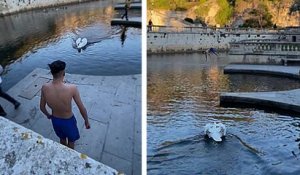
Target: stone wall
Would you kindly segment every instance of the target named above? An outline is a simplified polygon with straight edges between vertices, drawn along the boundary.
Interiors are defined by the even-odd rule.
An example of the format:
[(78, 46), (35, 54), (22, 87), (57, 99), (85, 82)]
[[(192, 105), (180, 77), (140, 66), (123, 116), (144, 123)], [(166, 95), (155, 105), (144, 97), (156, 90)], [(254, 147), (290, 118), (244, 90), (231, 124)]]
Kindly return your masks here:
[(0, 156), (0, 170), (1, 174), (10, 174), (14, 175), (25, 174), (59, 174), (98, 175), (100, 174), (113, 175), (117, 174), (117, 171), (78, 152), (46, 138), (26, 128), (0, 116)]
[(22, 11), (24, 11), (37, 8), (41, 8), (45, 7), (61, 5), (66, 4), (83, 2), (88, 1), (93, 1), (91, 0), (1, 0), (0, 3), (0, 16), (1, 16)]
[(300, 42), (300, 32), (292, 32), (278, 33), (274, 32), (262, 31), (252, 29), (248, 31), (243, 30), (239, 31), (215, 30), (200, 31), (196, 31), (197, 28), (191, 28), (190, 27), (191, 31), (187, 30), (190, 28), (185, 28), (185, 31), (181, 32), (160, 31), (156, 32), (155, 26), (152, 31), (147, 33), (147, 53), (160, 53), (164, 52), (168, 53), (179, 52), (200, 52), (205, 51), (210, 48), (215, 48), (221, 51), (229, 51), (231, 42), (236, 42), (244, 40), (277, 40), (283, 37), (288, 41), (292, 41), (293, 36), (297, 38), (295, 42)]
[(148, 53), (176, 52), (187, 52), (204, 51), (210, 48), (216, 48), (217, 50), (221, 50), (226, 51), (230, 49), (230, 42), (239, 41), (249, 39), (278, 39), (278, 35), (263, 34), (247, 33), (242, 34), (226, 33), (214, 32), (204, 33), (175, 33), (151, 32), (147, 34), (147, 49)]

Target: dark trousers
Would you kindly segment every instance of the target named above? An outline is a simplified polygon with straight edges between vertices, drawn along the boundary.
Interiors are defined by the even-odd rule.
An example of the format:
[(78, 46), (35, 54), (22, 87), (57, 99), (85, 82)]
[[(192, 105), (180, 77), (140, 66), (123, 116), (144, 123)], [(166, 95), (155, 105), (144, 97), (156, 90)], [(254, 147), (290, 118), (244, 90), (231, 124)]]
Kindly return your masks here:
[(125, 8), (125, 12), (122, 16), (121, 18), (123, 19), (125, 17), (127, 21), (128, 19), (128, 10), (129, 9)]
[[(0, 97), (1, 97), (7, 100), (13, 104), (15, 105), (17, 101), (9, 95), (3, 91), (2, 90), (1, 85), (0, 88)], [(4, 112), (4, 110), (0, 104), (0, 112)]]

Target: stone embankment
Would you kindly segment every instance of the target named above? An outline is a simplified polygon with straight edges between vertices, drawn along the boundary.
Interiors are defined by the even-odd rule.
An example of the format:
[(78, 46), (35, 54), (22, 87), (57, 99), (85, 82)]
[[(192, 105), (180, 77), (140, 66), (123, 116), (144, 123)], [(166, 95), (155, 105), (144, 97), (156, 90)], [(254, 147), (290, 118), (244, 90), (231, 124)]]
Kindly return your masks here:
[(78, 3), (83, 2), (92, 1), (94, 0), (1, 0), (0, 3), (0, 16), (2, 16), (10, 14), (28, 10), (34, 9), (47, 7), (56, 6), (74, 3)]
[(249, 74), (261, 74), (277, 76), (281, 76), (289, 78), (298, 79), (300, 79), (300, 73), (299, 75), (300, 67), (298, 66), (289, 66), (269, 65), (263, 65), (239, 64), (233, 64), (226, 66), (224, 69), (224, 74), (244, 74), (242, 73)]
[(113, 175), (117, 174), (117, 171), (103, 164), (92, 159), (87, 156), (51, 140), (47, 139), (31, 130), (28, 129), (9, 120), (4, 118), (1, 115), (0, 120), (0, 130), (1, 128), (0, 137), (1, 137), (0, 144), (0, 170), (1, 174), (10, 174), (14, 175), (23, 174), (62, 174), (95, 175), (102, 174)]
[[(186, 52), (202, 52), (208, 50), (206, 49), (214, 48), (220, 51), (228, 51), (232, 49), (231, 43), (234, 43), (244, 41), (254, 41), (263, 40), (267, 42), (266, 45), (270, 45), (269, 41), (280, 41), (284, 37), (286, 42), (298, 43), (300, 36), (299, 30), (276, 30), (262, 29), (262, 30), (251, 28), (253, 29), (217, 28), (188, 27), (161, 26), (153, 25), (152, 27), (148, 27), (147, 40), (147, 53), (163, 53)], [(292, 50), (297, 46), (298, 51), (298, 45), (292, 47), (287, 44), (283, 46)], [(237, 49), (242, 50), (245, 48), (243, 47)], [(256, 55), (262, 53), (257, 52)], [(257, 44), (256, 41), (252, 43)], [(283, 54), (282, 52), (277, 54)], [(272, 47), (270, 46), (268, 49)]]

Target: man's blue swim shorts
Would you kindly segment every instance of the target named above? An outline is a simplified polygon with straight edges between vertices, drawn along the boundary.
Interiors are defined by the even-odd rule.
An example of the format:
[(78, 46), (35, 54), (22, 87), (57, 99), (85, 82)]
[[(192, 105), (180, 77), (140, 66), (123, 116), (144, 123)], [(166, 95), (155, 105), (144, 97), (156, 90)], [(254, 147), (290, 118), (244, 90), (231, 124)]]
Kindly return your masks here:
[(72, 117), (68, 119), (64, 119), (53, 116), (51, 116), (52, 124), (55, 132), (57, 136), (61, 139), (65, 139), (67, 138), (69, 142), (74, 142), (80, 138), (79, 131), (77, 127), (77, 123), (76, 119), (73, 114), (73, 116)]

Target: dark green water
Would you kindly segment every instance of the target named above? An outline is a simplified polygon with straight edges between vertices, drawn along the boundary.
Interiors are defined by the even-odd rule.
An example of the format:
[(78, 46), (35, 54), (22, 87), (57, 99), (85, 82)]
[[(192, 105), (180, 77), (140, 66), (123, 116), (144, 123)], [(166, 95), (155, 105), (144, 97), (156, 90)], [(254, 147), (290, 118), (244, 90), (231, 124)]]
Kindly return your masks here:
[[(119, 17), (124, 11), (115, 11), (111, 1), (97, 1), (95, 2), (85, 3), (41, 10), (37, 10), (4, 17), (0, 18), (0, 64), (5, 67), (5, 71), (3, 75), (3, 89), (7, 90), (36, 68), (47, 68), (47, 64), (55, 60), (60, 59), (67, 62), (67, 72), (77, 74), (100, 75), (118, 75), (141, 74), (141, 30), (134, 28), (125, 28), (118, 26), (111, 26), (110, 22), (112, 18)], [(78, 37), (87, 38), (88, 44), (86, 48), (80, 52), (73, 47), (75, 41)], [(129, 11), (129, 19), (141, 19), (141, 11)]]
[[(299, 81), (277, 77), (246, 75), (223, 75), (223, 67), (233, 60), (227, 55), (222, 55), (218, 58), (212, 56), (207, 61), (204, 55), (198, 54), (175, 54), (171, 55), (148, 55), (148, 66), (147, 141), (147, 171), (149, 175), (180, 174), (218, 174), (227, 175), (296, 174), (300, 174), (299, 160), (300, 156), (300, 119), (296, 117), (281, 115), (274, 113), (267, 113), (261, 110), (249, 109), (225, 108), (219, 107), (219, 96), (221, 92), (273, 91), (300, 88)], [(228, 134), (225, 140), (221, 143), (216, 143), (204, 137), (204, 124), (214, 121), (220, 121), (226, 125)]]

